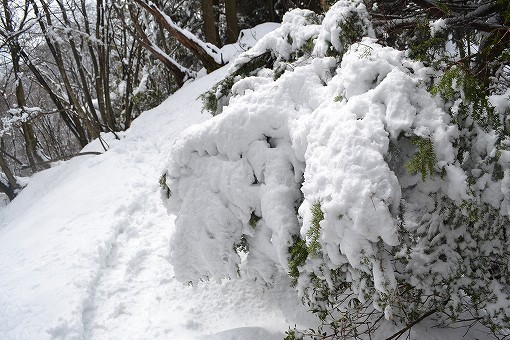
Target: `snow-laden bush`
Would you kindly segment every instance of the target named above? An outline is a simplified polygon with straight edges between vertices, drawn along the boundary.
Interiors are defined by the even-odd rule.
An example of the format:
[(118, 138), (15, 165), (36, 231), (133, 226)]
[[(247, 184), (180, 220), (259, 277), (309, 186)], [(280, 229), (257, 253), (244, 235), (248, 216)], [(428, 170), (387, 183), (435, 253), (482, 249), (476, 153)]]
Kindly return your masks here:
[[(231, 99), (221, 115), (185, 131), (172, 148), (170, 160), (162, 181), (168, 208), (177, 214), (175, 233), (171, 241), (171, 258), (177, 279), (188, 282), (246, 275), (269, 284), (279, 269), (289, 273), (297, 290), (323, 322), (322, 331), (350, 336), (373, 332), (382, 317), (408, 325), (434, 313), (441, 313), (444, 323), (457, 321), (469, 312), (471, 320), (483, 322), (496, 332), (508, 327), (510, 314), (509, 289), (510, 139), (504, 129), (504, 114), (509, 108), (508, 93), (487, 98), (472, 92), (475, 80), (453, 69), (444, 75), (406, 57), (405, 53), (379, 44), (370, 37), (349, 45), (334, 36), (342, 34), (333, 23), (343, 23), (347, 13), (355, 13), (362, 32), (371, 34), (369, 25), (360, 14), (364, 7), (358, 2), (340, 1), (332, 7), (319, 27), (312, 26), (315, 54), (302, 59), (279, 77), (269, 76), (274, 70), (264, 70), (233, 82)], [(256, 58), (271, 45), (274, 50), (289, 32), (284, 23), (280, 29), (260, 42), (251, 53)], [(302, 10), (285, 16), (293, 22), (305, 22), (308, 14)], [(340, 57), (323, 52), (332, 48), (341, 53)], [(246, 64), (251, 59), (245, 55), (236, 64)]]
[[(268, 34), (252, 48), (242, 54), (233, 62), (228, 76), (203, 95), (204, 108), (214, 115), (221, 113), (224, 105), (228, 104), (230, 97), (237, 94), (232, 87), (234, 83), (247, 76), (262, 75), (276, 79), (286, 71), (298, 67), (312, 57), (334, 56), (339, 62), (348, 46), (366, 36), (374, 37), (374, 33), (370, 23), (365, 5), (359, 0), (352, 1), (342, 0), (332, 7), (320, 25), (321, 18), (315, 13), (309, 10), (295, 9), (285, 14), (280, 28)], [(343, 35), (338, 34), (342, 31)]]

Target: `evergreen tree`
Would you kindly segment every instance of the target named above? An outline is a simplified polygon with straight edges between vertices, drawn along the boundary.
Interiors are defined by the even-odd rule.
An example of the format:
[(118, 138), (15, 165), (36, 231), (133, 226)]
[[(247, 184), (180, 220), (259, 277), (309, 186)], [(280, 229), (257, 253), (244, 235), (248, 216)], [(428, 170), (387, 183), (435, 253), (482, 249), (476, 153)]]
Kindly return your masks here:
[[(318, 330), (290, 330), (287, 338), (361, 338), (373, 336), (385, 318), (401, 329), (389, 338), (398, 338), (420, 322), (433, 316), (438, 325), (470, 328), (475, 324), (500, 337), (508, 336), (510, 327), (510, 237), (510, 211), (509, 114), (508, 3), (503, 1), (475, 2), (382, 1), (376, 4), (345, 0), (334, 3), (323, 18), (310, 11), (295, 10), (285, 15), (283, 25), (236, 61), (228, 77), (203, 96), (206, 108), (218, 115), (176, 143), (165, 177), (165, 196), (171, 209), (181, 209), (174, 238), (172, 258), (178, 278), (186, 282), (226, 276), (248, 275), (270, 284), (275, 271), (286, 270), (300, 295), (322, 322)], [(198, 206), (190, 201), (191, 192), (201, 192), (208, 204)], [(319, 103), (305, 96), (303, 89), (321, 99)], [(259, 107), (258, 96), (265, 96), (263, 108)], [(223, 175), (216, 179), (213, 168)], [(210, 255), (203, 259), (204, 248)]]

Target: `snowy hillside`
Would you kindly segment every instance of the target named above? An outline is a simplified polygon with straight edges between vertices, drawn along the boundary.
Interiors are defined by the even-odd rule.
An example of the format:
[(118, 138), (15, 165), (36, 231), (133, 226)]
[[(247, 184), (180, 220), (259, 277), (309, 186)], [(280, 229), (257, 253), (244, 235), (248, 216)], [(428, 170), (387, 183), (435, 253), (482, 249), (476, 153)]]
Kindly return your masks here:
[[(118, 140), (111, 134), (103, 135), (109, 149), (101, 155), (76, 157), (35, 175), (19, 196), (0, 212), (0, 339), (281, 339), (290, 326), (289, 338), (298, 339), (304, 334), (379, 339), (406, 337), (413, 339), (490, 339), (494, 332), (508, 337), (510, 314), (509, 284), (510, 140), (504, 125), (510, 104), (508, 88), (487, 97), (483, 91), (474, 91), (468, 74), (454, 67), (442, 71), (377, 40), (369, 12), (361, 0), (336, 2), (323, 17), (301, 8), (287, 13), (280, 28), (267, 24), (243, 35), (243, 48), (230, 46), (222, 49), (226, 60), (259, 39), (258, 43), (227, 66), (188, 84), (155, 109), (143, 113)], [(94, 141), (82, 151), (102, 151), (99, 141)], [(217, 116), (202, 112), (204, 107)]]
[[(202, 104), (197, 98), (225, 75), (226, 67), (187, 85), (157, 108), (143, 114), (118, 141), (110, 135), (104, 136), (110, 148), (104, 155), (78, 157), (35, 175), (26, 189), (0, 214), (0, 339), (187, 339), (211, 335), (212, 339), (241, 338), (245, 339), (280, 338), (289, 325), (308, 325), (311, 318), (289, 287), (288, 279), (279, 278), (272, 287), (261, 286), (248, 279), (219, 283), (211, 282), (193, 287), (182, 285), (174, 279), (173, 269), (168, 260), (170, 236), (173, 232), (173, 216), (168, 215), (162, 203), (158, 183), (172, 140), (187, 126), (207, 120), (209, 114), (201, 114)], [(98, 141), (86, 147), (85, 151), (102, 151)]]

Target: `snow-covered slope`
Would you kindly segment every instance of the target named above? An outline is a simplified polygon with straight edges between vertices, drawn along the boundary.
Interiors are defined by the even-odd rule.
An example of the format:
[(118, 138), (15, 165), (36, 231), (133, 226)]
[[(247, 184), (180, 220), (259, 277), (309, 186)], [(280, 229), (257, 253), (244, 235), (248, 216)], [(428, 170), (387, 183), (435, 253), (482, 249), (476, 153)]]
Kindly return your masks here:
[[(464, 171), (457, 164), (450, 144), (458, 134), (437, 102), (425, 88), (428, 71), (422, 64), (408, 60), (402, 52), (378, 44), (369, 38), (350, 46), (336, 40), (338, 20), (351, 12), (363, 19), (365, 11), (360, 1), (354, 13), (351, 1), (338, 2), (319, 28), (311, 12), (298, 10), (286, 15), (282, 28), (237, 59), (237, 65), (269, 51), (289, 56), (316, 36), (313, 59), (305, 55), (289, 66), (276, 59), (276, 70), (289, 70), (281, 75), (268, 68), (243, 79), (236, 79), (229, 104), (216, 119), (201, 113), (202, 105), (198, 97), (227, 75), (227, 67), (188, 84), (157, 108), (143, 114), (118, 141), (111, 133), (103, 136), (109, 150), (100, 156), (81, 156), (35, 175), (16, 200), (0, 211), (0, 339), (281, 339), (289, 325), (302, 329), (318, 326), (291, 288), (286, 272), (305, 273), (332, 284), (348, 282), (370, 289), (361, 273), (372, 273), (380, 297), (390, 296), (400, 306), (408, 302), (398, 298), (387, 246), (397, 246), (396, 222), (398, 204), (405, 198), (409, 231), (414, 233), (432, 191), (451, 201), (467, 200)], [(484, 329), (437, 329), (438, 320), (431, 317), (405, 333), (411, 339), (487, 339)], [(412, 146), (413, 136), (435, 149), (425, 174), (405, 169), (404, 162), (417, 150)], [(295, 236), (321, 247), (325, 266), (317, 258), (317, 247), (306, 248), (305, 261), (298, 263), (289, 257), (289, 248), (299, 249)], [(384, 339), (405, 327), (391, 319), (391, 308), (383, 308), (386, 318), (372, 338)], [(424, 265), (441, 269), (422, 255), (420, 246), (413, 254), (418, 273)], [(508, 207), (508, 190), (504, 186), (510, 176), (507, 163), (498, 201)], [(266, 24), (243, 38), (253, 41), (276, 26)], [(297, 281), (298, 291), (312, 288), (311, 276), (301, 275)], [(221, 50), (226, 60), (234, 56), (244, 44), (242, 40), (237, 48), (230, 46)], [(162, 174), (171, 195), (170, 200), (162, 199), (159, 181)], [(343, 60), (324, 56), (330, 43)], [(102, 151), (101, 143), (95, 140), (83, 151)], [(239, 272), (243, 278), (202, 282), (207, 278), (236, 277)], [(178, 218), (168, 214), (162, 202), (179, 214)], [(427, 171), (441, 179), (425, 182)], [(323, 216), (313, 223), (314, 206)], [(412, 284), (425, 286), (417, 277)], [(370, 295), (359, 294), (358, 303)], [(194, 280), (195, 286), (181, 285)], [(334, 278), (327, 270), (336, 270)]]
[[(173, 216), (169, 216), (163, 206), (158, 187), (158, 180), (173, 140), (185, 127), (208, 119), (208, 114), (201, 114), (201, 102), (196, 98), (226, 74), (225, 68), (187, 85), (157, 108), (144, 114), (135, 121), (131, 129), (118, 140), (109, 135), (104, 137), (111, 148), (102, 155), (78, 157), (34, 176), (26, 189), (0, 214), (0, 339), (185, 339), (208, 336), (214, 339), (243, 338), (261, 339), (280, 338), (289, 325), (307, 325), (309, 317), (284, 278), (278, 279), (273, 287), (263, 287), (247, 279), (222, 282), (207, 282), (194, 287), (181, 285), (174, 278), (173, 270), (167, 259), (169, 252), (169, 239), (173, 230)], [(100, 144), (95, 141), (83, 151), (101, 150)]]

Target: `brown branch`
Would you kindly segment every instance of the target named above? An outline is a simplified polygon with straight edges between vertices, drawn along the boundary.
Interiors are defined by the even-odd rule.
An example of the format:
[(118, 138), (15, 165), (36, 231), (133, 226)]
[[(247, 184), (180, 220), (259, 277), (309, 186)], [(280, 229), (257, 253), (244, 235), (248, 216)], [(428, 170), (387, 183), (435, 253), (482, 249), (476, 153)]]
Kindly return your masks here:
[[(412, 2), (427, 13), (422, 18), (435, 19), (444, 18), (445, 22), (448, 27), (458, 27), (462, 26), (486, 32), (491, 32), (495, 30), (510, 30), (510, 27), (502, 24), (487, 22), (486, 18), (498, 14), (498, 3), (491, 2), (475, 8), (466, 8), (468, 12), (453, 11), (449, 6), (447, 10), (440, 9), (436, 3), (426, 0), (415, 0)], [(413, 16), (407, 17), (398, 17), (386, 15), (378, 13), (372, 13), (374, 26), (380, 26), (384, 27), (388, 30), (411, 29), (418, 25), (417, 17)], [(440, 3), (447, 6), (447, 3)]]
[(190, 38), (181, 30), (172, 25), (171, 21), (156, 5), (151, 2), (146, 2), (143, 0), (134, 0), (134, 2), (144, 9), (148, 11), (156, 20), (168, 32), (194, 55), (198, 58), (204, 67), (209, 73), (221, 67), (223, 63), (217, 63), (211, 54), (216, 52), (211, 49), (211, 52), (206, 51), (203, 46)]
[(10, 154), (2, 148), (0, 148), (0, 152), (4, 154), (6, 156), (11, 159), (19, 165), (23, 165), (24, 163), (14, 156)]
[(138, 22), (134, 7), (131, 5), (129, 5), (129, 9), (131, 20), (134, 26), (135, 30), (132, 34), (139, 42), (143, 47), (147, 49), (150, 53), (164, 64), (167, 69), (171, 72), (175, 79), (178, 86), (180, 87), (183, 85), (185, 78), (191, 76), (183, 72), (180, 67), (171, 61), (167, 56), (163, 54), (161, 50), (157, 49), (146, 34), (143, 29)]

